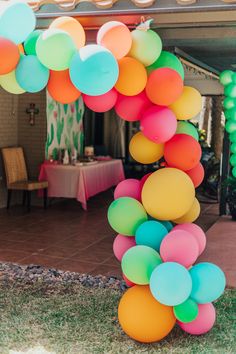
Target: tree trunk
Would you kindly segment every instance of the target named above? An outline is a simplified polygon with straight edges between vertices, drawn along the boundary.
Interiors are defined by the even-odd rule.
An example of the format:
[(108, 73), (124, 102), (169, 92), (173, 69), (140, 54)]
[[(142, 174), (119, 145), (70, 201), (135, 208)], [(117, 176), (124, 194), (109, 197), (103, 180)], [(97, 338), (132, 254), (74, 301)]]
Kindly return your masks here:
[(220, 96), (215, 96), (213, 97), (212, 98), (212, 108), (211, 113), (212, 117), (211, 124), (211, 146), (215, 154), (216, 158), (220, 160), (222, 151), (223, 139), (223, 128), (224, 130), (222, 123), (222, 97)]
[(210, 114), (211, 108), (211, 97), (206, 97), (205, 99), (204, 112), (203, 125), (202, 129), (206, 131), (206, 138), (208, 135), (208, 126)]

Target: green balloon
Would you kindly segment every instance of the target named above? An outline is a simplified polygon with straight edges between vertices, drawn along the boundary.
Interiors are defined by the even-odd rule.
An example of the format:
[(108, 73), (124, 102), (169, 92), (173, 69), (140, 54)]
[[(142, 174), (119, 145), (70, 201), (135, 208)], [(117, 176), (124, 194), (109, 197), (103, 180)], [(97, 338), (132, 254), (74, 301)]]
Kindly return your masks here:
[(228, 109), (224, 111), (225, 117), (227, 120), (236, 121), (236, 108), (230, 108), (232, 109)]
[(191, 136), (196, 140), (198, 141), (199, 139), (199, 135), (197, 130), (194, 126), (193, 124), (183, 121), (178, 121), (177, 126), (176, 134), (186, 134)]
[(184, 323), (188, 323), (191, 322), (197, 318), (199, 312), (197, 303), (193, 300), (191, 299), (187, 299), (186, 301), (179, 305), (173, 307), (175, 317), (180, 321)]
[(0, 84), (4, 90), (10, 93), (15, 94), (21, 94), (25, 92), (25, 90), (20, 87), (16, 79), (15, 70), (5, 75), (1, 75), (0, 78)]
[(235, 143), (236, 143), (236, 132), (232, 132), (234, 133), (229, 134), (229, 138), (230, 142)]
[(226, 97), (223, 102), (223, 105), (224, 109), (230, 110), (231, 109), (236, 107), (236, 100), (232, 98), (228, 97)]
[(232, 174), (234, 178), (235, 177), (236, 179), (236, 168), (235, 166), (232, 170)]
[(131, 248), (126, 252), (122, 258), (121, 265), (123, 274), (133, 283), (141, 285), (145, 285), (149, 284), (150, 278), (153, 271), (156, 267), (162, 263), (161, 257), (160, 257), (159, 253), (152, 248), (147, 246), (142, 245), (138, 245)]
[(233, 154), (236, 154), (236, 143), (232, 143), (234, 144), (231, 144), (230, 148), (230, 152)]
[(36, 30), (30, 33), (32, 34), (29, 35), (24, 43), (24, 49), (26, 54), (29, 55), (36, 55), (36, 43), (39, 37), (43, 32), (42, 30)]
[(149, 75), (153, 70), (160, 68), (170, 68), (178, 72), (182, 78), (183, 80), (184, 78), (184, 70), (183, 66), (181, 62), (175, 55), (171, 53), (163, 50), (159, 58), (151, 65), (146, 68)]
[(112, 228), (117, 232), (124, 235), (129, 236), (134, 236), (137, 229), (142, 223), (148, 220), (146, 212), (141, 203), (135, 199), (128, 197), (123, 197), (117, 199), (113, 201), (108, 210), (108, 220)]
[(234, 121), (228, 120), (228, 121), (225, 126), (225, 129), (229, 134), (235, 132), (236, 130), (236, 122)]
[(224, 71), (220, 74), (220, 83), (225, 86), (231, 83), (232, 83), (233, 80), (232, 79), (234, 73), (232, 72), (234, 71), (226, 70)]
[(236, 167), (236, 154), (232, 154), (234, 155), (231, 155), (230, 160), (230, 162), (231, 166)]
[(224, 89), (224, 95), (227, 96), (231, 97), (232, 98), (236, 98), (236, 84), (232, 83), (230, 84), (228, 84)]

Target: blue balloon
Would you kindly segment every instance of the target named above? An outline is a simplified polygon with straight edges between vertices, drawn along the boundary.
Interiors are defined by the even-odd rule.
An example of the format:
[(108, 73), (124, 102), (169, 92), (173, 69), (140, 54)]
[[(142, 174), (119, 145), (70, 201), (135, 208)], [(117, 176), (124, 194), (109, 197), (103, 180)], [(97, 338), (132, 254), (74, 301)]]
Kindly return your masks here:
[(19, 85), (26, 91), (32, 93), (38, 92), (45, 88), (48, 82), (49, 76), (49, 70), (40, 62), (36, 56), (32, 55), (22, 56), (18, 65), (16, 69), (16, 79)]
[(206, 262), (197, 264), (190, 269), (190, 273), (192, 280), (193, 285), (192, 287), (191, 298), (200, 304), (205, 304), (214, 301), (218, 298), (223, 294), (225, 288), (226, 282), (225, 276), (223, 272), (219, 267), (214, 264)]
[(113, 88), (118, 78), (119, 72), (118, 64), (115, 58), (111, 52), (105, 48), (101, 46), (97, 45), (88, 45), (83, 47), (77, 52), (76, 52), (72, 58), (70, 66), (70, 76), (71, 80), (76, 87), (83, 93), (88, 95), (95, 96), (101, 95), (106, 93)]
[(160, 223), (164, 225), (168, 232), (170, 232), (173, 228), (173, 224), (169, 221), (159, 221)]
[(150, 247), (154, 249), (159, 252), (161, 243), (163, 239), (168, 233), (167, 229), (159, 222), (155, 221), (146, 221), (140, 225), (136, 231), (135, 236), (136, 244), (139, 245), (145, 245)]
[(170, 306), (175, 306), (181, 304), (189, 298), (192, 288), (192, 280), (190, 275), (187, 269), (183, 266), (177, 263), (173, 262), (166, 262), (156, 267), (152, 273), (150, 280), (150, 289), (152, 294), (156, 300), (165, 305)]
[(0, 15), (0, 35), (13, 41), (14, 43), (19, 44), (25, 41), (29, 34), (34, 30), (36, 23), (36, 18), (34, 13), (30, 6), (23, 2), (17, 1), (8, 1), (1, 6)]

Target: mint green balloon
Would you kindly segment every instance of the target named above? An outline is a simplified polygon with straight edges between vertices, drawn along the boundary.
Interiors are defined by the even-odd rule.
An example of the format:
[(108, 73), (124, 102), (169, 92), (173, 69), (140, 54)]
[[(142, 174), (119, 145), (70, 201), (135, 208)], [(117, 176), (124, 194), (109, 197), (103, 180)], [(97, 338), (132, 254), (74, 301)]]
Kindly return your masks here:
[(228, 84), (224, 89), (224, 95), (227, 96), (231, 97), (232, 98), (236, 98), (236, 84), (232, 83), (230, 84)]
[(160, 257), (159, 253), (152, 248), (142, 245), (138, 245), (131, 248), (126, 252), (122, 258), (121, 265), (123, 274), (133, 283), (141, 285), (145, 285), (149, 284), (150, 278), (153, 271), (156, 267), (162, 263), (161, 257)]
[(32, 32), (31, 32), (24, 43), (24, 49), (26, 54), (29, 55), (36, 55), (36, 43), (39, 37), (43, 32), (42, 30), (36, 30)]
[(173, 311), (174, 309), (174, 314), (177, 319), (178, 320), (184, 323), (188, 323), (191, 322), (197, 318), (199, 312), (197, 303), (193, 300), (192, 299), (188, 299), (180, 305), (174, 306)]
[(228, 120), (225, 126), (225, 129), (228, 133), (232, 133), (236, 131), (236, 122), (234, 121), (229, 120), (229, 122)]
[(235, 143), (236, 143), (236, 132), (232, 132), (234, 133), (229, 134), (229, 138), (230, 142)]
[(178, 72), (182, 78), (183, 80), (184, 78), (184, 70), (183, 66), (181, 62), (175, 55), (171, 53), (166, 51), (162, 51), (161, 54), (157, 60), (151, 65), (146, 68), (149, 75), (153, 70), (155, 70), (159, 68), (170, 68)]
[(236, 167), (236, 154), (232, 154), (234, 155), (231, 155), (230, 160), (230, 162), (231, 166)]
[(18, 83), (16, 79), (16, 75), (15, 70), (5, 75), (1, 75), (0, 78), (0, 86), (6, 91), (13, 94), (21, 94), (25, 92), (26, 92)]
[(231, 144), (230, 148), (230, 152), (233, 154), (236, 154), (236, 143), (232, 143), (234, 144)]
[(193, 124), (184, 121), (180, 121), (177, 123), (177, 127), (176, 134), (184, 134), (192, 136), (194, 139), (198, 141), (199, 139), (199, 135), (197, 130), (194, 126)]
[(134, 236), (137, 229), (140, 225), (148, 219), (147, 214), (141, 203), (135, 199), (128, 197), (123, 197), (117, 199), (113, 201), (108, 210), (108, 220), (111, 227), (117, 232), (123, 235), (130, 236)]
[(233, 71), (227, 70), (223, 71), (220, 75), (220, 83), (225, 86), (230, 84), (231, 82), (232, 84), (233, 78), (232, 80), (233, 76), (233, 73), (234, 75)]
[(236, 106), (236, 100), (230, 97), (226, 97), (223, 101), (223, 105), (224, 109), (230, 110), (228, 109), (235, 108)]

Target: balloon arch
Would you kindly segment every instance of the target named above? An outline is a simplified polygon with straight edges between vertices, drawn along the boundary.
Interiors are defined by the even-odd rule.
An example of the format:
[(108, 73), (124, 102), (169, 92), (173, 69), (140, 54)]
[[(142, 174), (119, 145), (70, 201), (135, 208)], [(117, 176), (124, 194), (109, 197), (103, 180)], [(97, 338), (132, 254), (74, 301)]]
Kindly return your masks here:
[(78, 21), (70, 17), (61, 17), (53, 21), (46, 31), (35, 30), (36, 21), (34, 13), (29, 6), (21, 2), (6, 2), (0, 11), (0, 83), (3, 89), (14, 94), (21, 94), (25, 92), (38, 92), (46, 87), (52, 97), (62, 104), (74, 102), (81, 94), (86, 105), (95, 112), (104, 112), (114, 108), (120, 118), (127, 121), (140, 121), (140, 131), (131, 138), (130, 145), (130, 155), (141, 164), (150, 164), (164, 158), (165, 162), (162, 168), (153, 173), (144, 176), (140, 181), (136, 179), (126, 179), (115, 188), (114, 200), (108, 211), (108, 219), (111, 226), (118, 234), (114, 242), (114, 254), (121, 263), (124, 278), (129, 288), (122, 297), (118, 309), (119, 322), (124, 331), (135, 340), (148, 343), (160, 340), (170, 332), (176, 323), (186, 332), (196, 335), (208, 332), (213, 326), (215, 319), (215, 309), (212, 303), (223, 293), (225, 286), (225, 276), (220, 268), (210, 263), (195, 263), (200, 254), (205, 250), (206, 238), (200, 227), (193, 223), (199, 217), (200, 205), (195, 196), (195, 188), (199, 186), (204, 176), (204, 171), (200, 162), (201, 152), (196, 128), (188, 121), (200, 112), (202, 105), (200, 93), (194, 87), (184, 86), (184, 71), (180, 60), (171, 53), (162, 50), (162, 43), (158, 34), (149, 28), (149, 22), (143, 23), (131, 32), (123, 23), (115, 21), (105, 23), (98, 31), (96, 44), (85, 45), (86, 41), (85, 31)]

